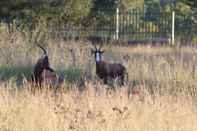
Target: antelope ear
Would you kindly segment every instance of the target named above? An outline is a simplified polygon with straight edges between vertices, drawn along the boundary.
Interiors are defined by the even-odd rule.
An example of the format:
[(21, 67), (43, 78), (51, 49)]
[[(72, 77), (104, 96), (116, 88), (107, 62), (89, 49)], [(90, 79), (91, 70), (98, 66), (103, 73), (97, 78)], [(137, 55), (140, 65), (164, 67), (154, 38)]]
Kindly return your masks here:
[(101, 50), (103, 46), (103, 43), (101, 43), (98, 50)]
[(101, 53), (104, 53), (105, 51), (106, 50), (102, 50)]

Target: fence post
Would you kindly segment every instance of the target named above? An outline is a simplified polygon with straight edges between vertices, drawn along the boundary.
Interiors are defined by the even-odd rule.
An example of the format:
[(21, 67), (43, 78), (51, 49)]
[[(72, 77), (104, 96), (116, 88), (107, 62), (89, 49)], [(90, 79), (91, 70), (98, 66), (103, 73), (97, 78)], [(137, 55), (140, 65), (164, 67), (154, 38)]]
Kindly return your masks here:
[(119, 40), (119, 8), (117, 8), (116, 13), (116, 40)]
[(175, 35), (175, 11), (173, 11), (172, 14), (172, 32), (171, 41), (172, 45), (174, 45)]

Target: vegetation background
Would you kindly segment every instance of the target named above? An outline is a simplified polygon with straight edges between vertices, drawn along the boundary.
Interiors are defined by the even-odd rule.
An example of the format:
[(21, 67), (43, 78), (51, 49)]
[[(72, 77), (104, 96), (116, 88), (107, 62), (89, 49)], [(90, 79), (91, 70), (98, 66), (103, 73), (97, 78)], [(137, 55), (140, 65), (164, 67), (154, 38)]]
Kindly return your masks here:
[[(115, 12), (118, 5), (120, 9), (131, 10), (137, 8), (152, 12), (164, 11), (169, 12), (173, 9), (177, 11), (177, 19), (187, 18), (195, 27), (197, 24), (197, 3), (192, 0), (179, 0), (173, 2), (169, 0), (123, 0), (119, 1), (107, 0), (0, 0), (0, 16), (1, 20), (0, 31), (0, 103), (0, 131), (58, 131), (104, 131), (132, 131), (196, 131), (197, 127), (196, 123), (197, 119), (197, 84), (196, 80), (197, 76), (196, 67), (197, 61), (196, 57), (197, 49), (192, 47), (178, 47), (164, 46), (152, 47), (151, 45), (143, 46), (137, 46), (115, 45), (109, 43), (104, 46), (105, 50), (104, 59), (111, 62), (120, 62), (126, 66), (129, 76), (129, 83), (122, 87), (118, 88), (115, 84), (103, 85), (96, 76), (94, 58), (91, 54), (92, 45), (89, 41), (83, 40), (76, 41), (72, 40), (67, 41), (60, 37), (51, 37), (47, 34), (48, 30), (48, 23), (67, 23), (75, 25), (77, 27), (86, 27), (94, 24), (98, 24)], [(26, 81), (32, 72), (33, 66), (41, 55), (41, 51), (35, 47), (36, 41), (44, 45), (48, 52), (51, 65), (57, 73), (65, 76), (65, 81), (62, 88), (57, 92), (46, 87), (41, 91), (33, 93), (30, 91), (31, 86)], [(184, 29), (179, 29), (176, 34), (180, 36), (186, 35), (192, 35), (184, 32)], [(137, 95), (132, 93), (133, 89), (137, 91)], [(110, 90), (112, 86), (115, 90)], [(85, 78), (90, 81), (84, 81)]]
[[(83, 27), (87, 28), (93, 25), (99, 25), (104, 21), (108, 21), (116, 12), (117, 6), (120, 10), (129, 11), (138, 8), (138, 9), (147, 13), (147, 14), (151, 13), (164, 12), (171, 12), (173, 9), (176, 13), (176, 21), (181, 24), (176, 24), (177, 28), (175, 26), (177, 38), (181, 36), (182, 37), (189, 33), (192, 35), (188, 28), (192, 28), (192, 32), (196, 32), (197, 22), (197, 18), (196, 16), (197, 12), (197, 8), (196, 1), (192, 0), (82, 0), (84, 1), (78, 0), (1, 0), (0, 5), (0, 19), (8, 24), (10, 32), (12, 30), (11, 27), (17, 27), (18, 30), (23, 31), (25, 30), (25, 32), (35, 30), (37, 26), (43, 27), (42, 30), (46, 32), (48, 25), (58, 25), (54, 28), (60, 28), (57, 26), (64, 25), (72, 25), (76, 27)], [(156, 21), (160, 21), (160, 19), (156, 19)], [(152, 26), (157, 26), (152, 23)], [(193, 26), (187, 26), (188, 24)]]

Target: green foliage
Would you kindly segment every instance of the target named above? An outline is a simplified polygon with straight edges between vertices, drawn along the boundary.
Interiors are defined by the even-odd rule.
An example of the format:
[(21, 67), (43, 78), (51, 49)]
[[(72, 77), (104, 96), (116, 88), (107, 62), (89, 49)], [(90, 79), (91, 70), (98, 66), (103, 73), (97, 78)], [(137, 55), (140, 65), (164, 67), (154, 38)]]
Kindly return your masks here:
[(57, 73), (64, 76), (66, 81), (73, 83), (76, 82), (80, 81), (81, 77), (82, 77), (82, 73), (81, 69), (77, 68), (67, 68), (69, 69), (62, 70), (58, 70)]
[(37, 24), (41, 22), (56, 23), (57, 23), (62, 20), (62, 21), (77, 24), (83, 20), (89, 13), (91, 6), (92, 1), (90, 0), (82, 0), (84, 1), (78, 0), (36, 0), (32, 1), (26, 0), (4, 0), (0, 2), (0, 14), (1, 18), (11, 21), (15, 19), (17, 23), (20, 23), (20, 27), (22, 24), (22, 27), (27, 26), (31, 29)]
[(63, 12), (61, 14), (61, 19), (66, 22), (69, 23), (75, 24), (76, 25), (80, 25), (81, 22), (89, 15), (91, 7), (92, 7), (92, 1), (90, 0), (82, 0), (84, 1), (78, 0), (65, 0), (64, 5)]
[(182, 0), (178, 2), (175, 7), (175, 11), (179, 13), (181, 14), (179, 15), (181, 15), (187, 18), (187, 19), (192, 21), (192, 23), (197, 24), (197, 17), (195, 17), (197, 13), (197, 5), (194, 1), (190, 1)]
[[(27, 33), (30, 38), (32, 33), (39, 29), (42, 34), (47, 34), (48, 30), (52, 28), (49, 27), (53, 27), (52, 30), (67, 24), (76, 27), (99, 27), (106, 28), (103, 26), (108, 26), (115, 27), (115, 25), (111, 25), (114, 20), (116, 12), (116, 8), (118, 7), (122, 10), (128, 11), (137, 8), (141, 11), (144, 9), (146, 14), (154, 14), (161, 11), (170, 12), (175, 9), (176, 15), (176, 23), (184, 23), (176, 27), (176, 33), (181, 35), (183, 31), (189, 33), (196, 28), (189, 28), (185, 25), (192, 25), (192, 27), (197, 27), (197, 16), (196, 18), (197, 10), (197, 2), (193, 0), (0, 0), (0, 19), (4, 19), (8, 23), (12, 21), (18, 28), (20, 30)], [(146, 22), (158, 23), (159, 17), (155, 16), (150, 18), (146, 19)], [(187, 32), (182, 30), (187, 29)]]
[(126, 10), (130, 10), (138, 8), (141, 9), (143, 9), (144, 5), (144, 1), (146, 0), (122, 0), (121, 2), (124, 8), (126, 8)]
[(191, 0), (180, 0), (175, 2), (173, 3), (175, 4), (173, 4), (169, 2), (169, 3), (165, 5), (164, 10), (164, 11), (171, 12), (172, 10), (176, 10), (174, 11), (178, 14), (175, 15), (178, 15), (179, 18), (177, 19), (182, 21), (186, 18), (189, 22), (190, 21), (195, 24), (197, 24), (197, 16), (196, 18), (197, 10), (197, 3), (195, 1)]
[[(32, 73), (33, 67), (23, 67), (25, 66), (21, 67), (15, 67), (1, 66), (0, 69), (0, 81), (1, 79), (6, 80), (8, 80), (14, 78), (17, 80), (23, 80), (21, 79), (25, 78), (29, 79)], [(67, 68), (69, 69), (64, 69), (58, 70), (55, 72), (59, 75), (65, 76), (64, 77), (67, 82), (76, 83), (74, 82), (79, 82), (81, 80), (82, 74), (82, 73), (81, 69), (77, 68)]]
[(145, 0), (145, 11), (148, 13), (154, 13), (162, 11), (161, 10), (160, 1), (158, 0)]
[(9, 79), (13, 77), (20, 78), (25, 77), (29, 78), (30, 77), (32, 68), (30, 67), (7, 67), (3, 66), (5, 67), (0, 67), (0, 73), (1, 79)]
[(140, 8), (138, 9), (143, 9), (144, 1), (145, 0), (137, 0), (139, 1), (133, 0), (100, 0), (94, 0), (93, 4), (93, 8), (92, 6), (90, 14), (88, 18), (88, 19), (92, 21), (88, 21), (88, 20), (85, 22), (87, 26), (87, 24), (92, 23), (95, 25), (106, 25), (112, 23), (110, 22), (114, 20), (114, 15), (116, 15), (116, 10), (118, 6), (120, 10), (129, 11), (133, 9)]
[(109, 24), (112, 19), (112, 18), (116, 11), (117, 4), (117, 0), (94, 0), (94, 1), (92, 0), (92, 7), (90, 12), (87, 18), (84, 22), (83, 25), (87, 26), (91, 25), (93, 26), (100, 25), (104, 25)]
[[(180, 43), (187, 43), (189, 41), (191, 43), (195, 43), (195, 37), (197, 37), (195, 31), (197, 27), (197, 16), (196, 18), (197, 10), (197, 6), (196, 2), (195, 2), (191, 0), (181, 0), (177, 2), (174, 8), (174, 9), (176, 13), (176, 23), (178, 23), (175, 28), (176, 28), (176, 33), (178, 37), (180, 37), (182, 42)], [(189, 34), (191, 35), (188, 35)]]

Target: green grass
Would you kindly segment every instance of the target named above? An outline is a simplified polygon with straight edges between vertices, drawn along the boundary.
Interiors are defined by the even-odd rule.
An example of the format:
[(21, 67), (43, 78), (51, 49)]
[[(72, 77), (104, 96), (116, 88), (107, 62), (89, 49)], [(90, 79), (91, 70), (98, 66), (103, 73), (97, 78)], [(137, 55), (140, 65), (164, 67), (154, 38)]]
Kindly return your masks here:
[(0, 67), (0, 73), (1, 79), (5, 79), (3, 80), (10, 79), (12, 77), (18, 77), (16, 78), (21, 77), (28, 77), (26, 78), (30, 77), (32, 70), (32, 68), (30, 67), (7, 67), (3, 66), (5, 67)]
[(78, 68), (70, 68), (66, 69), (62, 70), (63, 69), (57, 70), (57, 72), (58, 74), (64, 76), (65, 80), (72, 83), (78, 82), (81, 78), (82, 76), (82, 70)]
[[(7, 80), (11, 79), (22, 80), (22, 78), (28, 78), (26, 79), (30, 78), (30, 77), (32, 73), (33, 67), (7, 67), (3, 66), (5, 67), (0, 67), (0, 72), (1, 80)], [(69, 68), (65, 69), (60, 69), (58, 70), (57, 68), (56, 73), (59, 75), (64, 76), (65, 80), (70, 83), (74, 83), (79, 81), (82, 76), (82, 70), (78, 68)]]

